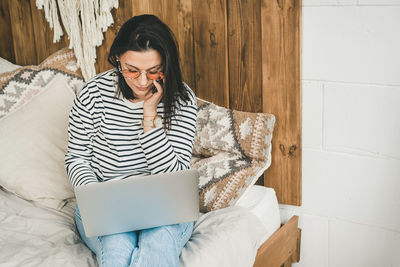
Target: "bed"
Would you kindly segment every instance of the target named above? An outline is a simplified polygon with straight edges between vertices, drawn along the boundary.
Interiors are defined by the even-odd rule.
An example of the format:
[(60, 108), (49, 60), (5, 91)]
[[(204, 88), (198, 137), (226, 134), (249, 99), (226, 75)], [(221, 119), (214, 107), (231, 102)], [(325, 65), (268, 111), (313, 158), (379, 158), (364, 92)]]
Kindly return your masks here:
[[(40, 208), (1, 189), (0, 193), (1, 215), (0, 221), (1, 227), (0, 233), (2, 246), (0, 255), (0, 262), (6, 266), (96, 266), (96, 261), (94, 256), (82, 242), (77, 234), (73, 217), (74, 203), (70, 203), (61, 211), (57, 211)], [(279, 227), (279, 216), (275, 194), (260, 186), (255, 186), (254, 190), (256, 193), (253, 197), (249, 196), (247, 200), (241, 201), (241, 206), (224, 209), (202, 215), (197, 222), (192, 237), (183, 251), (181, 257), (181, 266), (252, 266), (254, 260), (256, 248)], [(259, 214), (264, 214), (262, 222), (255, 214), (265, 207), (269, 208)], [(264, 200), (264, 204), (260, 206), (254, 205), (257, 200)], [(273, 215), (273, 218), (267, 218), (266, 213)], [(251, 209), (245, 209), (249, 203)], [(231, 257), (236, 254), (241, 257)]]
[[(190, 21), (190, 27), (180, 32), (178, 38), (185, 57), (194, 61), (183, 61), (185, 81), (195, 90), (199, 99), (200, 115), (208, 119), (207, 114), (218, 112), (233, 119), (233, 135), (240, 136), (240, 132), (252, 132), (248, 136), (254, 136), (256, 125), (247, 123), (262, 117), (265, 123), (258, 135), (269, 137), (261, 140), (263, 154), (256, 151), (244, 141), (238, 141), (246, 156), (251, 159), (251, 164), (221, 148), (211, 136), (208, 143), (204, 141), (205, 136), (199, 131), (191, 166), (202, 170), (206, 181), (201, 188), (202, 213), (195, 225), (194, 234), (181, 254), (181, 266), (289, 266), (299, 260), (300, 232), (296, 215), (286, 222), (280, 222), (278, 203), (300, 205), (301, 157), (299, 114), (300, 107), (299, 44), (300, 3), (296, 1), (279, 1), (271, 5), (269, 1), (243, 4), (239, 1), (227, 1), (225, 8), (211, 1), (179, 1), (183, 6), (176, 11), (178, 22), (168, 19), (166, 6), (175, 1), (156, 1), (145, 4), (134, 1), (120, 1), (120, 7), (114, 14), (117, 23), (106, 35), (105, 46), (98, 48), (97, 72), (109, 68), (105, 63), (105, 52), (115, 31), (126, 17), (140, 13), (155, 13), (175, 27)], [(53, 192), (54, 196), (44, 199), (39, 189), (36, 195), (25, 195), (24, 188), (14, 187), (22, 184), (15, 181), (14, 185), (1, 184), (0, 199), (0, 263), (6, 266), (96, 266), (95, 258), (82, 242), (77, 234), (73, 219), (74, 197), (68, 189)], [(11, 28), (12, 47), (0, 47), (0, 55), (6, 59), (0, 59), (0, 106), (5, 106), (4, 92), (10, 92), (7, 86), (24, 90), (24, 97), (2, 116), (0, 107), (0, 126), (11, 115), (19, 114), (27, 106), (40, 105), (39, 96), (47, 94), (43, 88), (68, 87), (72, 93), (65, 92), (64, 100), (77, 92), (82, 82), (80, 72), (72, 62), (73, 52), (60, 48), (65, 46), (65, 40), (58, 44), (51, 44), (48, 36), (43, 37), (43, 31), (34, 31), (35, 47), (26, 46), (21, 50), (21, 35), (29, 29), (18, 20)], [(21, 2), (11, 5), (6, 0), (0, 6), (5, 16), (0, 19), (11, 21), (22, 14), (32, 21), (33, 30), (48, 27), (39, 11), (29, 8)], [(254, 13), (258, 23), (251, 25), (249, 31), (239, 28), (233, 31), (239, 20)], [(243, 162), (243, 166), (234, 170), (223, 170), (216, 168), (228, 162)], [(210, 182), (214, 178), (206, 177), (211, 165), (215, 174), (218, 169), (225, 178)], [(204, 36), (198, 35), (200, 29), (217, 38), (210, 45), (204, 44)], [(217, 21), (221, 14), (225, 16), (228, 29)], [(23, 66), (24, 71), (35, 74), (36, 80), (9, 61)], [(253, 71), (245, 72), (240, 68), (231, 67), (242, 64)], [(237, 31), (243, 39), (250, 40), (250, 46), (237, 39)], [(206, 66), (201, 60), (206, 54), (212, 57)], [(203, 121), (201, 128), (206, 132), (209, 119)], [(6, 136), (4, 129), (11, 129), (9, 125), (0, 129), (0, 135)], [(276, 45), (282, 41), (280, 35), (293, 40)], [(24, 139), (24, 135), (15, 136), (8, 131), (7, 136)], [(213, 71), (227, 79), (215, 79)], [(215, 63), (222, 61), (225, 68), (219, 69)], [(225, 41), (218, 41), (220, 32), (226, 37)], [(204, 155), (213, 160), (214, 165), (204, 160)], [(6, 158), (8, 149), (3, 149), (2, 159)], [(279, 101), (290, 101), (290, 108)], [(25, 120), (33, 124), (34, 119), (28, 116)], [(2, 149), (13, 143), (2, 143)], [(258, 58), (257, 50), (263, 55), (262, 60)], [(217, 92), (209, 88), (223, 88)], [(207, 78), (195, 73), (206, 73)], [(227, 46), (231, 54), (225, 54)], [(1, 170), (6, 161), (2, 160)], [(205, 66), (212, 69), (206, 71)]]

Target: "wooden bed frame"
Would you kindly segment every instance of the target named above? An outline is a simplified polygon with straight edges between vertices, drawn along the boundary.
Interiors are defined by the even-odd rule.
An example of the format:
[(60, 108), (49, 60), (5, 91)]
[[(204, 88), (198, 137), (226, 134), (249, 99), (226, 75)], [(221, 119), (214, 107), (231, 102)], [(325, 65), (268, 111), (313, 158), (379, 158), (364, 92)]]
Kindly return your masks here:
[[(182, 69), (185, 82), (193, 89), (198, 97), (232, 109), (254, 112), (266, 112), (274, 114), (276, 118), (273, 141), (272, 164), (258, 183), (275, 189), (279, 203), (301, 206), (301, 21), (301, 0), (219, 0), (153, 0), (149, 1), (133, 0), (119, 0), (119, 8), (112, 11), (115, 23), (105, 34), (103, 45), (97, 49), (96, 71), (100, 72), (111, 68), (107, 62), (107, 54), (116, 33), (125, 20), (135, 15), (146, 13), (155, 14), (168, 24), (175, 34), (180, 48)], [(52, 43), (53, 33), (44, 17), (44, 11), (36, 9), (36, 0), (8, 0), (0, 2), (0, 34), (4, 40), (9, 39), (13, 42), (0, 42), (0, 56), (14, 63), (21, 65), (38, 64), (51, 54), (63, 47), (68, 46), (68, 40), (65, 35), (59, 43)], [(293, 216), (259, 248), (254, 266), (285, 267), (291, 266), (291, 262), (298, 262), (300, 258), (300, 240), (301, 232), (298, 228), (298, 216)]]

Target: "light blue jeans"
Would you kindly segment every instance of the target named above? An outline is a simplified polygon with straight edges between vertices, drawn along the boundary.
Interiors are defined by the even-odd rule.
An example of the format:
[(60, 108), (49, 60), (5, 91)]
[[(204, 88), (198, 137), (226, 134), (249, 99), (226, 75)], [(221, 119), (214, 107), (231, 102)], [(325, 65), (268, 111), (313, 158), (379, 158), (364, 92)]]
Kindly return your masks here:
[(85, 243), (96, 255), (99, 266), (104, 267), (116, 266), (155, 267), (178, 267), (180, 254), (183, 248), (191, 236), (193, 229), (193, 222), (170, 225), (152, 228), (139, 231), (135, 231), (89, 238), (85, 236), (81, 217), (77, 206), (75, 212), (76, 225), (81, 237)]

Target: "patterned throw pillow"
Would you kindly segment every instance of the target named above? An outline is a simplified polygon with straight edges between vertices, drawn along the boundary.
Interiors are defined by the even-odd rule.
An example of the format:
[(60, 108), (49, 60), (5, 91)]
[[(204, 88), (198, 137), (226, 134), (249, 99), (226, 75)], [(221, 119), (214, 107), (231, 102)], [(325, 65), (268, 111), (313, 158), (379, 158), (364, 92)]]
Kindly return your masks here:
[(48, 84), (57, 76), (63, 76), (67, 78), (68, 84), (74, 91), (79, 90), (83, 83), (82, 75), (76, 63), (76, 59), (73, 51), (67, 48), (64, 48), (51, 55), (39, 65), (23, 66), (13, 71), (0, 74), (0, 119), (6, 115), (29, 101), (33, 96), (38, 94)]
[(257, 179), (271, 164), (271, 142), (275, 118), (273, 114), (244, 112), (227, 109), (205, 101), (198, 99), (198, 107), (199, 107), (191, 167), (198, 170), (200, 174), (200, 181), (199, 185), (200, 195), (200, 211), (205, 212), (222, 208), (234, 205), (236, 202), (249, 186), (255, 183)]

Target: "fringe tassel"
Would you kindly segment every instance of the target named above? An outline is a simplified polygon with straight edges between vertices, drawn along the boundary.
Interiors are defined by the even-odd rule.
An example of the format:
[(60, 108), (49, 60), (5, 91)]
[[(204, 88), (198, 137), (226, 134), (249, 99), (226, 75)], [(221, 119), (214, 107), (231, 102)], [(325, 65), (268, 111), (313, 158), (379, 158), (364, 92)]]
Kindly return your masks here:
[(59, 21), (57, 13), (57, 5), (56, 0), (37, 0), (36, 3), (37, 8), (40, 9), (44, 8), (46, 21), (47, 20), (49, 22), (50, 26), (50, 28), (54, 30), (54, 32), (53, 43), (54, 43), (58, 42), (63, 34), (62, 28)]
[(103, 34), (114, 21), (111, 12), (111, 8), (118, 8), (118, 0), (56, 0), (36, 0), (36, 5), (38, 9), (44, 9), (46, 19), (49, 23), (51, 28), (54, 29), (54, 35), (53, 42), (58, 42), (63, 34), (57, 13), (59, 9), (61, 19), (70, 42), (68, 47), (73, 49), (77, 60), (77, 64), (81, 69), (83, 77), (86, 81), (96, 75), (95, 67), (96, 55), (96, 47), (101, 45), (103, 40)]

